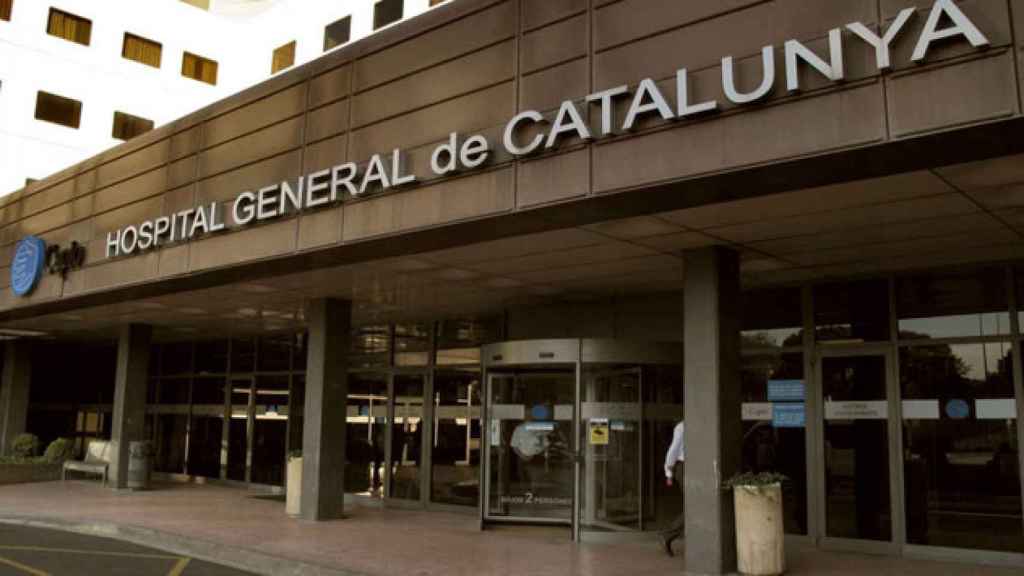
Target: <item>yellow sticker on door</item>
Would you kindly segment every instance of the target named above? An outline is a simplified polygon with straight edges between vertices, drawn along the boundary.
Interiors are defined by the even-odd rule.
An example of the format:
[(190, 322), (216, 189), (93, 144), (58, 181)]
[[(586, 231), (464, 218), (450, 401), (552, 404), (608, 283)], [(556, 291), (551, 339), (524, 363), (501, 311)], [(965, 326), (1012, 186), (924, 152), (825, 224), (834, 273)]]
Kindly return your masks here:
[(609, 424), (608, 419), (591, 419), (589, 425), (589, 429), (590, 445), (609, 445)]

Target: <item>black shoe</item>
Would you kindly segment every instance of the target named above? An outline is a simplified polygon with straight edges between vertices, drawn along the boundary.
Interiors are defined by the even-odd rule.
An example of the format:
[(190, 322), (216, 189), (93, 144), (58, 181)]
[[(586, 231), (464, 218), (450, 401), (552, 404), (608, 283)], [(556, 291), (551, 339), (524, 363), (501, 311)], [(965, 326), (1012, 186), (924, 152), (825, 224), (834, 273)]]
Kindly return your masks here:
[(674, 552), (672, 548), (672, 540), (668, 537), (663, 536), (662, 541), (665, 552), (669, 557), (674, 557)]

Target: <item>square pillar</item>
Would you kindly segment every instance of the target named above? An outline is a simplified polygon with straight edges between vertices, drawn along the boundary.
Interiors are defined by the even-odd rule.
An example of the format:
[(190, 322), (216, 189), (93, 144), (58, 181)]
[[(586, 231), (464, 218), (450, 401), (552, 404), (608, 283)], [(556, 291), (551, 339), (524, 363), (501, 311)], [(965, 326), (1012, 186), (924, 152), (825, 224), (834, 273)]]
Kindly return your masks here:
[(20, 339), (6, 342), (4, 349), (4, 361), (0, 386), (0, 455), (10, 455), (13, 439), (18, 435), (26, 432), (26, 427), (32, 364), (32, 350), (31, 341)]
[(132, 324), (120, 327), (116, 370), (111, 441), (111, 460), (109, 468), (109, 480), (113, 489), (124, 489), (127, 485), (129, 448), (130, 442), (145, 440), (144, 431), (148, 370), (152, 333), (151, 326)]
[(722, 246), (685, 253), (684, 308), (685, 440), (685, 530), (686, 570), (688, 574), (727, 574), (736, 570), (735, 530), (731, 492), (723, 491), (721, 484), (739, 469), (741, 456), (740, 384), (739, 379), (740, 346), (739, 299), (740, 293), (739, 260), (736, 252)]
[(351, 321), (351, 302), (331, 299), (320, 299), (309, 303), (306, 313), (309, 331), (307, 353), (302, 452), (303, 458), (301, 508), (301, 518), (315, 521), (342, 518), (344, 510), (344, 484), (346, 435), (347, 369)]

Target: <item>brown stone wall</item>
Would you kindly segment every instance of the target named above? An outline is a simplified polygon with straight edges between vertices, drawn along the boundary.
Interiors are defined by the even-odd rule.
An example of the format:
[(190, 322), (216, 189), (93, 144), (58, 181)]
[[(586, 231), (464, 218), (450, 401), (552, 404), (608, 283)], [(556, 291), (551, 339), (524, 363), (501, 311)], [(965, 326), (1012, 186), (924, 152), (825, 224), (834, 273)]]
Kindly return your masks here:
[[(924, 65), (909, 64), (909, 55), (927, 14), (917, 15), (894, 48), (895, 70), (881, 77), (875, 68), (873, 51), (847, 33), (845, 44), (847, 81), (836, 84), (806, 70), (803, 89), (797, 96), (785, 93), (782, 42), (795, 38), (823, 51), (829, 29), (857, 20), (874, 27), (908, 5), (931, 6), (926, 0), (459, 0), (291, 71), (52, 176), (6, 198), (0, 203), (0, 311), (261, 260), (306, 253), (460, 222), (526, 212), (542, 215), (553, 205), (701, 176), (915, 137), (1020, 115), (1020, 93), (1024, 80), (1017, 64), (1024, 44), (1012, 31), (1024, 29), (1024, 0), (964, 0), (958, 3), (993, 43), (980, 52), (961, 40), (933, 49)], [(105, 259), (106, 233), (191, 206), (230, 202), (238, 193), (350, 160), (360, 162), (399, 146), (421, 181), (415, 186), (127, 257)], [(675, 123), (646, 119), (636, 131), (586, 145), (567, 140), (554, 153), (515, 161), (500, 149), (504, 124), (519, 111), (536, 107), (551, 116), (563, 99), (581, 100), (590, 92), (653, 77), (671, 101), (675, 96), (674, 73), (679, 67), (689, 68), (694, 101), (717, 97), (723, 109), (713, 116)], [(15, 298), (7, 285), (13, 244), (28, 233), (64, 245), (73, 240), (88, 245), (87, 265), (64, 279), (46, 274), (31, 297)], [(452, 132), (488, 135), (497, 150), (489, 166), (455, 177), (438, 178), (429, 172), (429, 153)], [(741, 86), (750, 87), (760, 79), (760, 47), (770, 44), (777, 47), (776, 87), (768, 103), (741, 107), (725, 104), (721, 86), (721, 57), (736, 57)], [(597, 127), (596, 109), (590, 109), (590, 123)], [(616, 112), (621, 122), (625, 101)]]

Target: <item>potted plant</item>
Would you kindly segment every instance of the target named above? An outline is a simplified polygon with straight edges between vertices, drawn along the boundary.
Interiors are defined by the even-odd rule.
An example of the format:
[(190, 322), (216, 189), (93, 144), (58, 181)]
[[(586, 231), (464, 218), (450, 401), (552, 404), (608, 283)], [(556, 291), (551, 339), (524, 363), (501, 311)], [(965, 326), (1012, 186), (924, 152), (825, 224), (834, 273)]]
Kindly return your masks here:
[(300, 515), (301, 511), (301, 495), (302, 473), (303, 462), (301, 450), (291, 450), (288, 455), (286, 486), (286, 512), (289, 516), (296, 517)]
[(785, 572), (785, 555), (782, 504), (782, 484), (787, 478), (780, 474), (771, 472), (738, 474), (725, 482), (725, 488), (733, 490), (735, 514), (738, 573), (750, 576), (775, 576)]

